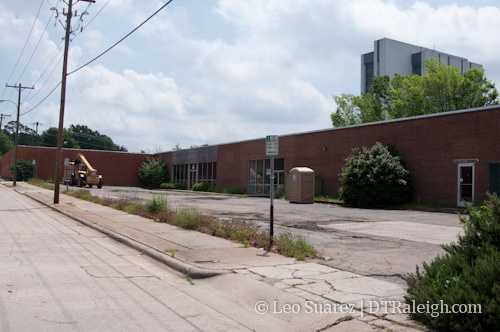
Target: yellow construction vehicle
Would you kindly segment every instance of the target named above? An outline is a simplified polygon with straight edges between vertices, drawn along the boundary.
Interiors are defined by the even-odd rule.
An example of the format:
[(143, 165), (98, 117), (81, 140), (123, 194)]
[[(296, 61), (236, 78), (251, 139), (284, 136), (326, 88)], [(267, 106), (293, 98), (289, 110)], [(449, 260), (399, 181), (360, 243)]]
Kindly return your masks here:
[(69, 183), (72, 186), (77, 185), (81, 187), (88, 185), (91, 189), (93, 185), (97, 185), (98, 188), (102, 188), (103, 182), (102, 175), (97, 175), (97, 170), (92, 167), (92, 166), (85, 157), (82, 153), (78, 153), (69, 163), (69, 168), (71, 171), (71, 177)]

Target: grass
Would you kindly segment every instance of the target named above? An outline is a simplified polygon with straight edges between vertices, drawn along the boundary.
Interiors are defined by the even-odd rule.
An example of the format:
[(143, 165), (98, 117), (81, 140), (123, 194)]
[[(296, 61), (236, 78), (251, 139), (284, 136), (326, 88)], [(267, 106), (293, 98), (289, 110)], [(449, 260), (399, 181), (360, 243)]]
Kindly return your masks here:
[[(156, 196), (144, 203), (142, 203), (136, 199), (120, 198), (122, 199), (102, 198), (91, 195), (90, 190), (77, 190), (63, 193), (71, 196), (114, 208), (132, 214), (138, 215), (155, 220), (157, 222), (168, 223), (185, 229), (198, 231), (207, 234), (235, 241), (244, 245), (260, 248), (268, 247), (269, 241), (269, 233), (260, 229), (257, 225), (243, 221), (234, 219), (228, 220), (221, 220), (215, 217), (202, 214), (197, 208), (190, 207), (181, 209), (174, 211), (169, 208), (168, 201), (166, 196)], [(307, 257), (316, 257), (317, 252), (302, 236), (295, 236), (289, 233), (285, 233), (278, 236), (273, 240), (274, 244), (272, 250), (289, 257), (294, 257), (299, 260), (303, 260)], [(171, 255), (174, 256), (175, 252), (170, 251)]]
[(323, 195), (319, 195), (321, 196), (315, 196), (314, 199), (316, 201), (326, 202), (338, 204), (344, 204), (344, 201), (342, 200), (337, 196)]
[(54, 183), (48, 182), (46, 180), (34, 178), (32, 178), (27, 181), (29, 185), (30, 184), (33, 185), (46, 189), (53, 190), (54, 188)]

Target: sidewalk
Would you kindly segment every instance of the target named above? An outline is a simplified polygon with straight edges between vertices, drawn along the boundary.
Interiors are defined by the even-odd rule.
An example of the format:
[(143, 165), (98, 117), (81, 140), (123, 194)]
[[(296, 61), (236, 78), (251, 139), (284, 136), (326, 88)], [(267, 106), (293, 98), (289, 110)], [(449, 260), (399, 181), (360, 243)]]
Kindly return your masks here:
[[(312, 262), (301, 262), (256, 248), (246, 248), (241, 244), (162, 223), (61, 194), (59, 204), (53, 204), (53, 191), (18, 182), (15, 190), (45, 205), (151, 257), (184, 274), (204, 287), (220, 291), (221, 296), (234, 302), (234, 308), (220, 308), (220, 310), (232, 310), (239, 319), (249, 319), (249, 326), (257, 326), (257, 330), (278, 329), (285, 323), (297, 330), (352, 331), (377, 331), (381, 330), (404, 331), (418, 331), (423, 329), (401, 312), (404, 306), (405, 286), (372, 277), (363, 276)], [(195, 297), (203, 298), (203, 289), (186, 287), (185, 291)], [(266, 316), (266, 325), (259, 326), (255, 319)], [(215, 307), (219, 305), (217, 299), (203, 299)], [(0, 182), (2, 186), (13, 189), (10, 182)], [(265, 315), (261, 315), (260, 304), (265, 306)]]

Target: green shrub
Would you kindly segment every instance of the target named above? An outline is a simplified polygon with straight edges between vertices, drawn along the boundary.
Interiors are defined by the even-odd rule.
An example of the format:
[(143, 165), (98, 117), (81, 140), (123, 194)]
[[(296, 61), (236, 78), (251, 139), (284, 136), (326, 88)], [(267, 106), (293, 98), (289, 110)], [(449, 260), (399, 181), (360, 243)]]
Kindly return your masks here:
[(478, 207), (469, 207), (469, 219), (461, 219), (466, 223), (464, 228), (465, 234), (458, 237), (458, 242), (442, 246), (447, 253), (434, 259), (430, 264), (424, 264), (425, 273), (420, 273), (418, 267), (416, 274), (409, 275), (408, 282), (408, 294), (405, 298), (408, 305), (431, 304), (445, 304), (451, 312), (454, 305), (476, 305), (470, 309), (477, 313), (461, 313), (455, 312), (440, 314), (425, 312), (418, 312), (411, 308), (411, 316), (441, 331), (500, 331), (500, 202), (497, 196), (489, 195), (485, 205)]
[(143, 162), (140, 166), (138, 170), (138, 174), (142, 184), (146, 188), (153, 189), (160, 188), (161, 184), (169, 181), (169, 175), (168, 166), (164, 163), (158, 158), (150, 158), (145, 162)]
[(211, 184), (210, 183), (200, 182), (201, 183), (197, 183), (193, 184), (192, 189), (194, 191), (199, 191), (208, 192), (211, 186)]
[(412, 199), (413, 189), (410, 182), (410, 173), (404, 168), (401, 158), (390, 151), (389, 148), (377, 142), (370, 150), (364, 147), (362, 151), (358, 149), (353, 149), (353, 154), (346, 159), (346, 165), (342, 170), (341, 177), (342, 187), (340, 191), (340, 199), (344, 201), (346, 205), (355, 207), (376, 208), (381, 208), (408, 202)]
[[(17, 162), (17, 172), (16, 181), (27, 181), (31, 178), (35, 176), (34, 175), (36, 171), (36, 165), (33, 164), (31, 160), (26, 160), (18, 159)], [(12, 171), (14, 170), (14, 165), (11, 165), (7, 168)]]
[(155, 213), (159, 211), (168, 211), (168, 203), (166, 198), (162, 196), (155, 196), (150, 200), (148, 200), (146, 204), (150, 213)]
[(176, 183), (164, 182), (166, 183), (162, 183), (160, 186), (161, 189), (176, 189), (181, 190), (179, 189), (184, 189), (184, 187), (182, 183)]
[(197, 208), (190, 207), (184, 208), (180, 210), (175, 214), (174, 219), (174, 225), (185, 229), (192, 230), (197, 229), (199, 220), (202, 215)]

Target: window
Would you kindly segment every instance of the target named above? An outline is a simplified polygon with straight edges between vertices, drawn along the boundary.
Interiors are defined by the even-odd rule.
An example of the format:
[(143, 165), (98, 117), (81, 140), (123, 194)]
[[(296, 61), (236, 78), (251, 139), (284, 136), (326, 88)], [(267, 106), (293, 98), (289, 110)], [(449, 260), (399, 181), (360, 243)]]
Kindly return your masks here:
[[(248, 194), (251, 195), (268, 196), (270, 192), (271, 179), (270, 168), (270, 159), (260, 159), (256, 160), (249, 160), (248, 173)], [(274, 183), (275, 193), (277, 193), (279, 189), (284, 189), (284, 158), (274, 158)]]

